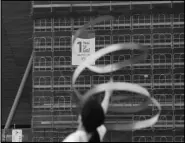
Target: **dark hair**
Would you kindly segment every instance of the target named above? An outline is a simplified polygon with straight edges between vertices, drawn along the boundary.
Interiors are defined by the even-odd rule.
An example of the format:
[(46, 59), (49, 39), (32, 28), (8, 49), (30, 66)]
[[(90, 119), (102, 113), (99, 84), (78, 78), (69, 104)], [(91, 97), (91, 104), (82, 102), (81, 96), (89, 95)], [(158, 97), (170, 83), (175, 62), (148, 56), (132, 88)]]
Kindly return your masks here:
[(102, 108), (100, 103), (96, 102), (98, 101), (92, 98), (89, 98), (83, 105), (81, 112), (82, 122), (83, 125), (85, 129), (88, 133), (92, 133), (92, 135), (89, 141), (90, 142), (100, 142), (100, 138), (98, 133), (96, 129), (98, 128), (96, 127), (98, 127), (104, 123), (105, 117), (104, 112)]

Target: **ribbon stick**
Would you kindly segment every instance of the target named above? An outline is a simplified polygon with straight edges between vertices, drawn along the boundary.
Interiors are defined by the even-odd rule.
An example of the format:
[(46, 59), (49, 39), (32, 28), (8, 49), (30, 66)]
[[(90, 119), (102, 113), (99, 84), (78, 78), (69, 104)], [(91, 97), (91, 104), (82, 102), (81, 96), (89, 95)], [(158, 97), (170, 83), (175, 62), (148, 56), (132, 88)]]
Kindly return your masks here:
[[(143, 87), (137, 84), (130, 83), (124, 82), (116, 82), (110, 81), (106, 83), (97, 85), (88, 91), (82, 96), (75, 87), (75, 83), (78, 77), (85, 68), (87, 68), (92, 71), (98, 73), (107, 73), (119, 70), (120, 69), (129, 65), (145, 60), (147, 57), (147, 51), (148, 53), (147, 47), (143, 46), (144, 45), (132, 44), (125, 44), (122, 43), (118, 44), (114, 44), (102, 49), (101, 49), (94, 54), (88, 57), (87, 58), (82, 64), (78, 66), (74, 72), (72, 79), (72, 86), (77, 96), (80, 101), (80, 105), (78, 106), (82, 106), (85, 101), (93, 95), (107, 90), (107, 89), (112, 90), (126, 91), (136, 93), (141, 96), (141, 95), (147, 99), (146, 101), (138, 106), (129, 107), (129, 108), (124, 107), (122, 108), (122, 112), (127, 113), (133, 113), (138, 112), (147, 108), (149, 104), (153, 103), (158, 109), (159, 110), (157, 114), (151, 118), (143, 121), (139, 121), (133, 122), (132, 121), (124, 123), (119, 124), (121, 123), (108, 124), (107, 127), (110, 130), (124, 131), (129, 130), (135, 130), (142, 129), (148, 127), (150, 127), (155, 124), (158, 120), (161, 110), (160, 104), (155, 99), (151, 97), (149, 92)], [(121, 50), (125, 50), (126, 49), (136, 49), (142, 51), (142, 52), (143, 53), (138, 56), (132, 57), (131, 59), (123, 61), (123, 62), (116, 63), (104, 66), (96, 66), (92, 65), (96, 60), (105, 55), (109, 53)], [(90, 25), (94, 25), (101, 22), (105, 20), (112, 20), (115, 18), (111, 16), (101, 16), (90, 22), (86, 24), (75, 33), (74, 39), (72, 45), (75, 49), (74, 45), (76, 38), (84, 32)]]

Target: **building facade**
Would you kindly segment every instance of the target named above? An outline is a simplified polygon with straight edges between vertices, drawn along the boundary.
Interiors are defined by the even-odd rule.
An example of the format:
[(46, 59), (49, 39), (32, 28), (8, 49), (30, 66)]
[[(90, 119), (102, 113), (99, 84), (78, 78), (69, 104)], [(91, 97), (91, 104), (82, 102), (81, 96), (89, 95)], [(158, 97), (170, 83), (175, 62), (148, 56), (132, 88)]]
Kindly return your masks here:
[[(149, 54), (145, 62), (132, 65), (111, 74), (98, 74), (91, 72), (87, 69), (81, 74), (76, 84), (78, 91), (85, 92), (94, 85), (109, 81), (111, 75), (115, 81), (123, 81), (140, 84), (149, 90), (152, 96), (156, 98), (160, 103), (162, 107), (162, 111), (158, 123), (152, 127), (143, 130), (127, 132), (110, 131), (106, 134), (105, 141), (130, 141), (134, 142), (147, 141), (156, 141), (160, 142), (167, 141), (184, 141), (184, 71), (184, 1), (136, 1), (138, 2), (127, 1), (123, 2), (119, 1), (80, 1), (76, 2), (44, 1), (32, 2), (33, 32), (33, 45), (34, 55), (32, 76), (33, 80), (32, 113), (32, 127), (33, 137), (32, 141), (39, 142), (41, 141), (58, 142), (63, 140), (65, 136), (75, 130), (77, 123), (77, 116), (78, 110), (75, 97), (71, 86), (73, 73), (76, 67), (71, 64), (71, 43), (72, 33), (79, 28), (92, 19), (101, 15), (116, 15), (114, 20), (105, 21), (94, 26), (89, 27), (89, 29), (95, 31), (95, 35), (96, 51), (110, 44), (121, 43), (139, 43), (148, 46), (149, 50)], [(115, 92), (111, 100), (111, 107), (106, 120), (106, 124), (119, 123), (126, 120), (133, 121), (149, 118), (156, 113), (156, 108), (150, 105), (151, 109), (142, 112), (134, 115), (124, 115), (111, 112), (111, 109), (126, 103), (122, 101), (114, 101), (114, 97), (121, 92)], [(138, 54), (138, 51), (130, 49), (112, 53), (101, 58), (96, 61), (96, 65), (105, 65), (122, 61)], [(136, 100), (131, 102), (137, 104), (142, 102), (142, 100)]]

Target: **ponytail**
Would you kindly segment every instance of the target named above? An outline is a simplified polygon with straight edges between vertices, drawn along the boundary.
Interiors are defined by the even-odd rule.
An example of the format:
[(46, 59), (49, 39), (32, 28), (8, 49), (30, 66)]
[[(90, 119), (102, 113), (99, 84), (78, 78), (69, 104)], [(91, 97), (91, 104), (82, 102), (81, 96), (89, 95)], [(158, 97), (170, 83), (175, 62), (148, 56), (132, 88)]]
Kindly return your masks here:
[(92, 134), (92, 135), (88, 142), (100, 142), (100, 137), (96, 129)]
[(100, 137), (98, 132), (97, 129), (100, 125), (104, 124), (105, 117), (104, 112), (102, 108), (100, 103), (99, 103), (94, 99), (90, 99), (86, 101), (83, 105), (81, 112), (81, 118), (82, 124), (87, 133), (90, 133), (92, 135), (90, 139), (89, 138), (89, 142), (100, 142)]

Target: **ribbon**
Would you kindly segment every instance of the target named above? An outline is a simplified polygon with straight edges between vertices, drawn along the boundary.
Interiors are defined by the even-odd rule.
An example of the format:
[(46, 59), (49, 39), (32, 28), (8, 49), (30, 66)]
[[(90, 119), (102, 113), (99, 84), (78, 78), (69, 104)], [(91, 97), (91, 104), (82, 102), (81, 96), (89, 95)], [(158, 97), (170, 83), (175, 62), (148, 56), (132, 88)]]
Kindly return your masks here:
[[(82, 64), (78, 66), (74, 72), (72, 79), (72, 86), (80, 102), (80, 107), (84, 106), (83, 105), (89, 97), (97, 93), (104, 91), (108, 90), (106, 89), (112, 90), (116, 90), (133, 92), (141, 95), (147, 99), (144, 103), (138, 106), (134, 107), (126, 108), (127, 107), (122, 108), (122, 112), (127, 113), (134, 113), (143, 110), (148, 107), (148, 104), (153, 103), (158, 109), (159, 110), (157, 114), (151, 118), (143, 121), (137, 121), (135, 122), (129, 121), (123, 124), (124, 123), (118, 123), (110, 124), (106, 125), (109, 131), (110, 130), (124, 131), (129, 130), (136, 130), (146, 128), (151, 126), (155, 124), (158, 120), (161, 110), (160, 104), (157, 101), (157, 100), (151, 97), (149, 92), (143, 87), (137, 84), (130, 83), (124, 82), (116, 82), (110, 81), (106, 83), (97, 85), (88, 91), (82, 96), (75, 87), (75, 83), (78, 77), (82, 71), (86, 68), (87, 68), (92, 71), (98, 73), (107, 73), (119, 70), (120, 69), (131, 64), (134, 64), (141, 61), (145, 60), (147, 57), (147, 47), (143, 46), (144, 45), (132, 44), (125, 44), (122, 43), (118, 44), (114, 44), (102, 49), (101, 49), (94, 54), (88, 57), (87, 58)], [(91, 66), (93, 65), (91, 64), (104, 55), (115, 51), (123, 50), (125, 49), (137, 49), (143, 51), (141, 52), (143, 53), (138, 56), (132, 57), (131, 59), (123, 61), (123, 62), (116, 63), (104, 66)], [(90, 25), (94, 25), (101, 22), (105, 20), (112, 20), (115, 18), (111, 16), (101, 16), (90, 22), (86, 24), (82, 27), (75, 33), (74, 38), (72, 44), (72, 48), (75, 48), (74, 45), (76, 38), (86, 30)]]

